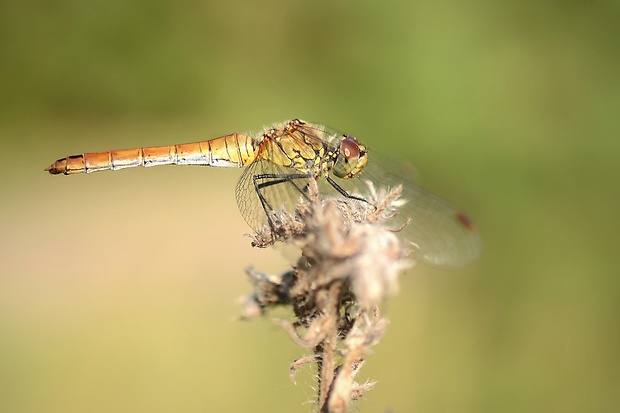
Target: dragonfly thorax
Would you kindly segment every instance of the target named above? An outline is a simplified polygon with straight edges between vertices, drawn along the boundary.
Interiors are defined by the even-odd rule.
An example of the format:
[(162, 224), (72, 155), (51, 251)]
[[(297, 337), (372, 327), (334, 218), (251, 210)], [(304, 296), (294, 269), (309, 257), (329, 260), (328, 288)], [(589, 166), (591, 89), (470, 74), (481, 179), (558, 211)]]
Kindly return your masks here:
[(354, 177), (361, 172), (367, 162), (367, 154), (366, 147), (358, 142), (355, 137), (348, 135), (343, 135), (340, 145), (339, 150), (332, 169), (336, 176), (343, 179), (348, 179)]

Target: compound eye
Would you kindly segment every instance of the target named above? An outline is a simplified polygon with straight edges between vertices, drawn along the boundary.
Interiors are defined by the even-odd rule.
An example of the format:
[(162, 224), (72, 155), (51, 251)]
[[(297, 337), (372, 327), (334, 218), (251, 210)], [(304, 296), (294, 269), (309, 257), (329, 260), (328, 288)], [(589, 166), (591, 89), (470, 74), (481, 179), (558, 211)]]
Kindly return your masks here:
[(355, 138), (347, 135), (345, 139), (343, 139), (341, 143), (340, 150), (344, 157), (348, 160), (358, 159), (360, 155), (360, 151), (359, 144)]

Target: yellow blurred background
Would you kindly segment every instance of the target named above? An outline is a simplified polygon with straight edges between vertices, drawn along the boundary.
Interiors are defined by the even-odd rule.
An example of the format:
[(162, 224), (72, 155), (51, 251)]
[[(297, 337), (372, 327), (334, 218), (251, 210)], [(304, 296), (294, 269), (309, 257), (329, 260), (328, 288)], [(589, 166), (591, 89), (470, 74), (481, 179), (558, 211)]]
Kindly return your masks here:
[(294, 386), (288, 379), (288, 363), (305, 353), (267, 318), (247, 323), (234, 320), (241, 308), (236, 300), (251, 290), (243, 270), (250, 265), (273, 274), (288, 269), (279, 252), (252, 249), (233, 195), (240, 170), (170, 167), (52, 178), (42, 170), (59, 157), (83, 152), (194, 141), (254, 129), (297, 116), (357, 136), (371, 147), (408, 160), (419, 169), (424, 186), (468, 210), (483, 234), (484, 254), (475, 265), (459, 271), (418, 266), (402, 276), (400, 293), (384, 306), (391, 323), (387, 335), (370, 356), (359, 380), (378, 380), (377, 387), (354, 407), (360, 412), (607, 412), (620, 410), (620, 268), (617, 250), (620, 230), (618, 176), (620, 87), (618, 42), (620, 6), (614, 2), (367, 1), (127, 1), (29, 0), (0, 3), (0, 137), (2, 143), (0, 221), (0, 412), (98, 412), (313, 411), (313, 371), (309, 367)]

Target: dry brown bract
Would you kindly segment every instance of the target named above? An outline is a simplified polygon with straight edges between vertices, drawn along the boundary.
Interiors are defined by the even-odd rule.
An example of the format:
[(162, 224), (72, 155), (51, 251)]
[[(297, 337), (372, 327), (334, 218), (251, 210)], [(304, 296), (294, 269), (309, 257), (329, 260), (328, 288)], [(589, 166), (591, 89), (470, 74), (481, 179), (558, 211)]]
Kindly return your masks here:
[(242, 318), (251, 318), (263, 314), (267, 309), (281, 305), (291, 306), (295, 317), (293, 322), (277, 320), (299, 345), (313, 350), (313, 354), (296, 360), (291, 366), (291, 377), (293, 381), (296, 370), (308, 363), (316, 362), (318, 366), (318, 403), (320, 412), (347, 412), (350, 401), (362, 396), (374, 383), (358, 384), (354, 380), (369, 349), (381, 339), (388, 322), (379, 316), (378, 306), (387, 295), (396, 291), (398, 273), (412, 264), (394, 231), (399, 228), (389, 228), (389, 220), (403, 202), (399, 199), (401, 187), (389, 191), (376, 191), (370, 187), (373, 198), (370, 203), (346, 199), (319, 199), (316, 183), (311, 182), (309, 201), (300, 204), (294, 214), (283, 212), (274, 216), (275, 240), (270, 230), (257, 231), (252, 245), (263, 247), (271, 245), (277, 240), (286, 242), (300, 248), (302, 253), (297, 265), (290, 271), (276, 277), (264, 275), (252, 269), (247, 271), (254, 286), (254, 293), (248, 297)]

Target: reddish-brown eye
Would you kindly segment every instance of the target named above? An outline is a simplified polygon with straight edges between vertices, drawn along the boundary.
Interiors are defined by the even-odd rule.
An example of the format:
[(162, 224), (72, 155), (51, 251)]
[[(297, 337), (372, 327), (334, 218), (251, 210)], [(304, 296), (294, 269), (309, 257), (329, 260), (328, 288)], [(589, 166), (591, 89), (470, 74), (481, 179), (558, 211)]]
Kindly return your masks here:
[(359, 158), (360, 154), (359, 144), (355, 138), (348, 136), (341, 142), (340, 151), (344, 155), (346, 159), (355, 159)]

